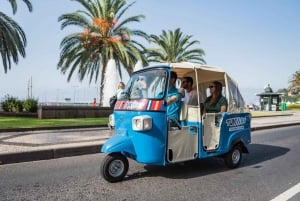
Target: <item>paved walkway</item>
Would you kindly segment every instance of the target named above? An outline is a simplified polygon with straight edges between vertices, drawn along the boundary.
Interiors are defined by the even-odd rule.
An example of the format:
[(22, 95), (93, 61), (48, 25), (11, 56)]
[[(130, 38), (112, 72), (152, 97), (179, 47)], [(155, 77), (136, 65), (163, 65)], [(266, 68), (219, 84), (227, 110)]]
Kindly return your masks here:
[[(51, 130), (30, 131), (18, 132), (4, 132), (0, 133), (0, 165), (4, 164), (29, 161), (58, 158), (62, 157), (78, 155), (94, 153), (99, 153), (102, 145), (109, 137), (113, 135), (113, 132), (106, 127), (100, 128), (90, 128)], [(268, 117), (252, 118), (251, 126), (252, 130), (269, 129), (271, 128), (295, 125), (300, 125), (300, 112), (296, 112), (292, 113), (287, 113), (290, 115)]]

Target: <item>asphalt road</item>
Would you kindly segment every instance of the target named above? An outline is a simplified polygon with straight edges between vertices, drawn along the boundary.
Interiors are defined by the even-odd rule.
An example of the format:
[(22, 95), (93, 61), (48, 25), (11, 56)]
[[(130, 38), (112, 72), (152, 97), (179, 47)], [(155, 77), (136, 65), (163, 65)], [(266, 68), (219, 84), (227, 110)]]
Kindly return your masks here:
[(293, 126), (252, 132), (252, 143), (249, 147), (250, 154), (244, 156), (241, 166), (233, 170), (228, 170), (220, 158), (201, 160), (188, 163), (183, 166), (179, 165), (164, 167), (146, 166), (130, 160), (130, 165), (128, 175), (123, 182), (108, 184), (99, 174), (99, 165), (105, 154), (97, 154), (23, 163), (12, 164), (0, 166), (0, 200), (120, 200), (161, 200), (210, 200), (235, 201), (248, 200), (270, 201), (286, 191), (292, 197), (289, 201), (300, 200), (299, 188), (296, 188), (296, 196), (288, 190), (300, 184), (300, 162), (299, 158), (300, 148), (300, 126)]

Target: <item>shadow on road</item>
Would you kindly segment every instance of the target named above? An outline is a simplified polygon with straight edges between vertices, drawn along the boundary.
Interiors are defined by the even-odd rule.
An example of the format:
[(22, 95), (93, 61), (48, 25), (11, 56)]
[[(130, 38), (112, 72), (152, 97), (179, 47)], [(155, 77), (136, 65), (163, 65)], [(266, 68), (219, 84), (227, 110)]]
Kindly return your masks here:
[[(163, 167), (164, 166), (159, 166), (145, 165), (144, 167), (145, 171), (129, 174), (124, 180), (128, 180), (145, 177), (163, 177), (177, 179), (185, 179), (199, 177), (220, 172), (231, 170), (226, 167), (224, 162), (221, 157), (212, 158), (197, 160), (186, 162), (183, 164), (176, 164)], [(255, 165), (254, 168), (260, 167), (260, 163), (273, 159), (285, 154), (290, 150), (287, 148), (269, 145), (259, 144), (250, 144), (248, 148), (249, 148), (249, 154), (243, 154), (242, 163), (241, 161), (240, 167), (246, 167)]]
[(247, 147), (249, 148), (249, 153), (251, 153), (247, 155), (242, 162), (241, 166), (247, 166), (256, 165), (265, 161), (270, 160), (285, 154), (289, 151), (290, 151), (290, 149), (283, 147), (274, 146), (270, 145), (258, 144), (251, 144)]

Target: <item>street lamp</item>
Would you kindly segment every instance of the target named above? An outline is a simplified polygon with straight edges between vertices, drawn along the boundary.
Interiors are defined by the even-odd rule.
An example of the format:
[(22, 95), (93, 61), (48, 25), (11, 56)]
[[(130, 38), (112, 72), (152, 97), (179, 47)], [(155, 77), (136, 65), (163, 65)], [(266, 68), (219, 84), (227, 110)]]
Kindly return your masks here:
[(76, 101), (75, 99), (76, 97), (76, 88), (79, 86), (75, 85), (73, 86), (72, 86), (74, 90), (73, 91), (73, 103), (77, 102)]

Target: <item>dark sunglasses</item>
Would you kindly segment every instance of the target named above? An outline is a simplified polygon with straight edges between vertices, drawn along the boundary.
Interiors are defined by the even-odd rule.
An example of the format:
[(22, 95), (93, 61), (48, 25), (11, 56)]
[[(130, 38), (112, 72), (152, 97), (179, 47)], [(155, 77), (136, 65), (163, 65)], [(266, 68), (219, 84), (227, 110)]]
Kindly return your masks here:
[(216, 86), (209, 86), (209, 88), (214, 88)]

